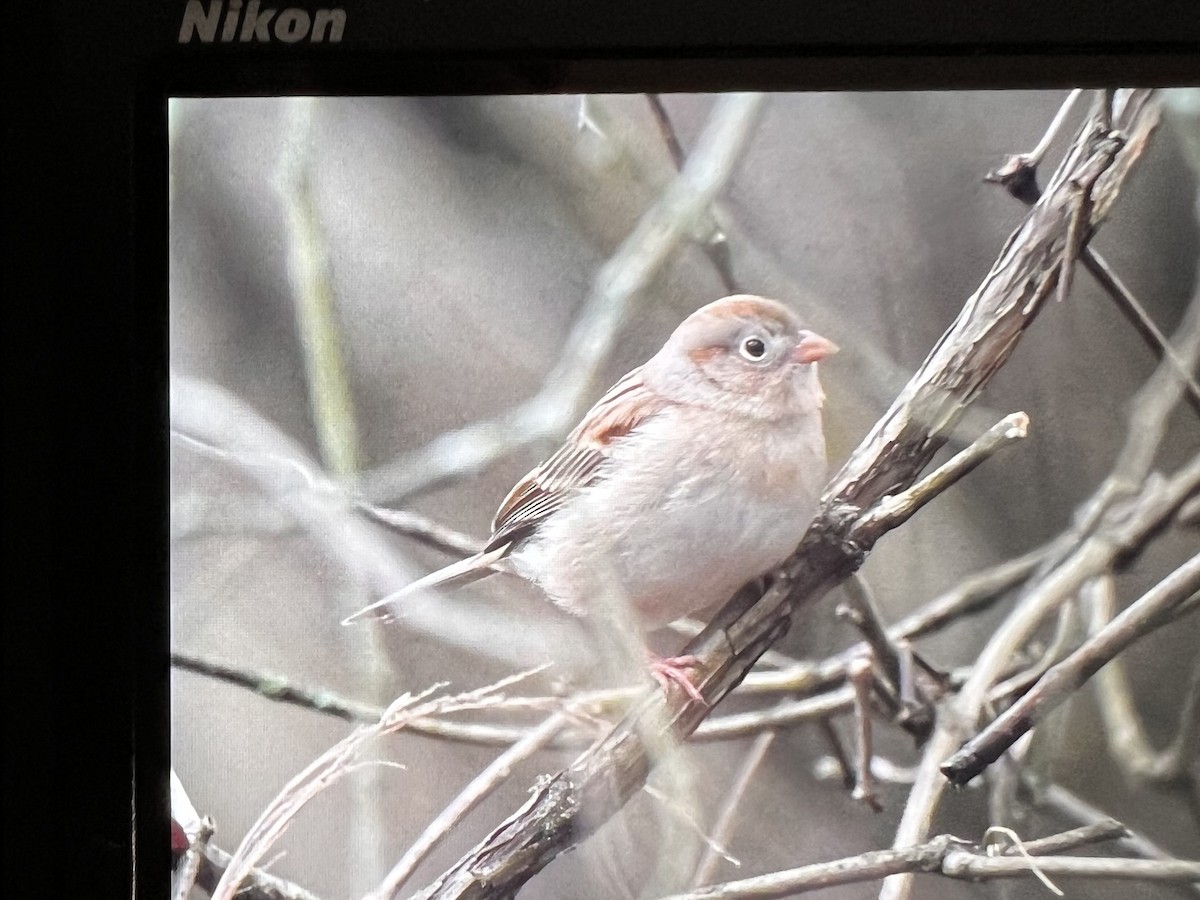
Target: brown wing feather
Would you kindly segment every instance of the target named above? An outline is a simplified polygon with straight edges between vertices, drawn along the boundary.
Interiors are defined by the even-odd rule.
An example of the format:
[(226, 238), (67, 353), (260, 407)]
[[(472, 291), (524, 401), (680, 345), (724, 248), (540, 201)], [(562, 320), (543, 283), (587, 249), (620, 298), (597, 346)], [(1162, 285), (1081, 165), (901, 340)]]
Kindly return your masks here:
[(642, 383), (640, 366), (624, 376), (597, 402), (554, 454), (525, 476), (510, 492), (500, 506), (493, 521), (493, 533), (486, 549), (492, 549), (527, 536), (538, 524), (564, 505), (575, 491), (593, 482), (600, 467), (610, 454), (612, 442), (627, 434), (663, 407), (665, 401)]

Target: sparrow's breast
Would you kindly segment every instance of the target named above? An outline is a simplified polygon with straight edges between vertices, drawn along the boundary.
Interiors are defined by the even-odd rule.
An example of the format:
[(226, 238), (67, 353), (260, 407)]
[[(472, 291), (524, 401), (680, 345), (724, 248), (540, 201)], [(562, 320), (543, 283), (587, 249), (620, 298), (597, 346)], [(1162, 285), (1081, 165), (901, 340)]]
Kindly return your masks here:
[(595, 484), (585, 489), (531, 541), (525, 552), (538, 582), (559, 604), (585, 612), (596, 596), (623, 597), (646, 626), (661, 625), (729, 598), (738, 587), (782, 561), (799, 541), (812, 516), (825, 469), (820, 429), (753, 423), (736, 429), (692, 409), (676, 415), (657, 417), (618, 447)]

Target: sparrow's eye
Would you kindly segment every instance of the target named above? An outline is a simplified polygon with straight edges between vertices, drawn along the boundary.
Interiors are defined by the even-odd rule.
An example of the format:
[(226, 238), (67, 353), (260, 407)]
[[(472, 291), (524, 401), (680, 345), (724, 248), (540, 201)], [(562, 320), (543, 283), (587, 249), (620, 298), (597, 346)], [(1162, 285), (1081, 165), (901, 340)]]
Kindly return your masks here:
[(758, 337), (753, 336), (745, 339), (742, 343), (740, 349), (741, 355), (746, 359), (752, 361), (760, 361), (766, 354), (766, 345), (762, 339)]

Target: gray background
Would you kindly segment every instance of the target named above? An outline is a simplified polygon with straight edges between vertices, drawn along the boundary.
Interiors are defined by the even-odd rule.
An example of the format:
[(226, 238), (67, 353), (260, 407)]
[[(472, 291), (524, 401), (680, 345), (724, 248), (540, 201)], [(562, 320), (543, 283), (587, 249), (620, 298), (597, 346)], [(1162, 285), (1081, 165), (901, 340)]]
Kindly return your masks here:
[[(343, 345), (362, 472), (371, 472), (449, 430), (503, 411), (535, 394), (553, 364), (596, 274), (675, 173), (644, 96), (596, 96), (590, 103), (603, 135), (578, 127), (579, 97), (321, 99), (311, 102), (303, 128), (284, 99), (174, 100), (171, 111), (172, 171), (170, 334), (173, 371), (223, 386), (319, 458), (289, 263), (296, 244), (279, 175), (290, 151), (304, 165)], [(975, 288), (1024, 211), (981, 177), (1009, 153), (1032, 148), (1059, 106), (1064, 92), (786, 94), (771, 97), (719, 202), (739, 288), (786, 301), (844, 350), (823, 367), (830, 461), (843, 461)], [(379, 702), (443, 679), (463, 691), (547, 658), (557, 666), (532, 684), (593, 682), (584, 631), (512, 584), (484, 582), (432, 614), (484, 623), (489, 646), (462, 648), (405, 619), (378, 631), (340, 627), (342, 616), (378, 596), (375, 586), (289, 520), (245, 468), (172, 441), (172, 648)], [(979, 402), (998, 417), (1021, 408), (1032, 417), (1031, 437), (988, 463), (878, 547), (864, 567), (890, 620), (981, 567), (1031, 548), (1060, 531), (1109, 469), (1123, 438), (1128, 399), (1155, 366), (1151, 355), (1084, 271), (1067, 303), (1050, 304)], [(375, 750), (408, 769), (364, 768), (317, 799), (289, 829), (272, 870), (326, 897), (354, 896), (372, 888), (426, 824), (497, 751), (399, 734)], [(348, 731), (346, 724), (189, 674), (173, 675), (172, 762), (198, 809), (217, 821), (217, 843), (229, 850), (286, 780)], [(815, 779), (812, 762), (826, 750), (814, 728), (782, 734), (750, 788), (731, 850), (743, 867), (722, 866), (723, 879), (839, 857), (889, 845), (907, 789), (885, 785), (880, 816), (856, 805), (836, 782)], [(1196, 279), (1195, 178), (1168, 121), (1095, 242), (1168, 333), (1177, 323)], [(1033, 753), (1043, 771), (1182, 856), (1200, 856), (1199, 826), (1179, 794), (1126, 783), (1108, 758), (1088, 690), (1040, 729)], [(662, 861), (693, 852), (662, 805), (643, 793), (590, 843), (553, 863), (522, 897), (631, 897)], [(683, 245), (637, 302), (593, 394), (654, 352), (682, 317), (724, 292), (713, 267), (695, 245)], [(1195, 616), (1140, 643), (1128, 654), (1137, 700), (1152, 737), (1169, 737), (1200, 637)], [(404, 503), (479, 538), (508, 487), (552, 447), (544, 442), (515, 452), (482, 473)], [(421, 887), (519, 805), (534, 777), (571, 759), (548, 751), (528, 762), (436, 851), (410, 884)], [(688, 749), (704, 823), (726, 791), (745, 743)], [(795, 625), (780, 647), (797, 655), (826, 655), (852, 640), (829, 597)], [(967, 664), (1002, 614), (1004, 605), (920, 644), (942, 666)], [(1127, 603), (1195, 548), (1196, 533), (1167, 535), (1119, 583)], [(950, 796), (938, 828), (977, 838), (987, 823), (983, 790)], [(665, 96), (685, 151), (693, 146), (714, 101), (706, 95)], [(1169, 471), (1200, 447), (1196, 417), (1181, 407), (1159, 461)], [(394, 587), (448, 558), (381, 531), (397, 557)], [(920, 896), (1000, 896), (998, 887), (922, 881)], [(881, 728), (881, 749), (903, 764), (916, 760), (911, 744)], [(1021, 831), (1034, 837), (1065, 824), (1034, 814)], [(875, 897), (875, 884), (826, 891), (827, 897)], [(1090, 885), (1075, 896), (1128, 897), (1128, 889)], [(1009, 896), (1041, 896), (1034, 882), (1009, 887)]]

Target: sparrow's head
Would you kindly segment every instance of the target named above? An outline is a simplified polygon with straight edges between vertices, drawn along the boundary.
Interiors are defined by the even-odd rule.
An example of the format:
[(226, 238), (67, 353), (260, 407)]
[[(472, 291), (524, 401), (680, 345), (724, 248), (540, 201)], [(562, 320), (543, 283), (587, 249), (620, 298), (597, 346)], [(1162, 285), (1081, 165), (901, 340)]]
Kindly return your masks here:
[(654, 388), (681, 402), (708, 405), (761, 418), (773, 419), (819, 411), (823, 397), (816, 375), (817, 363), (838, 351), (833, 342), (803, 327), (793, 312), (777, 301), (749, 295), (733, 295), (704, 306), (688, 317), (675, 331), (659, 353), (646, 365), (646, 380)]

